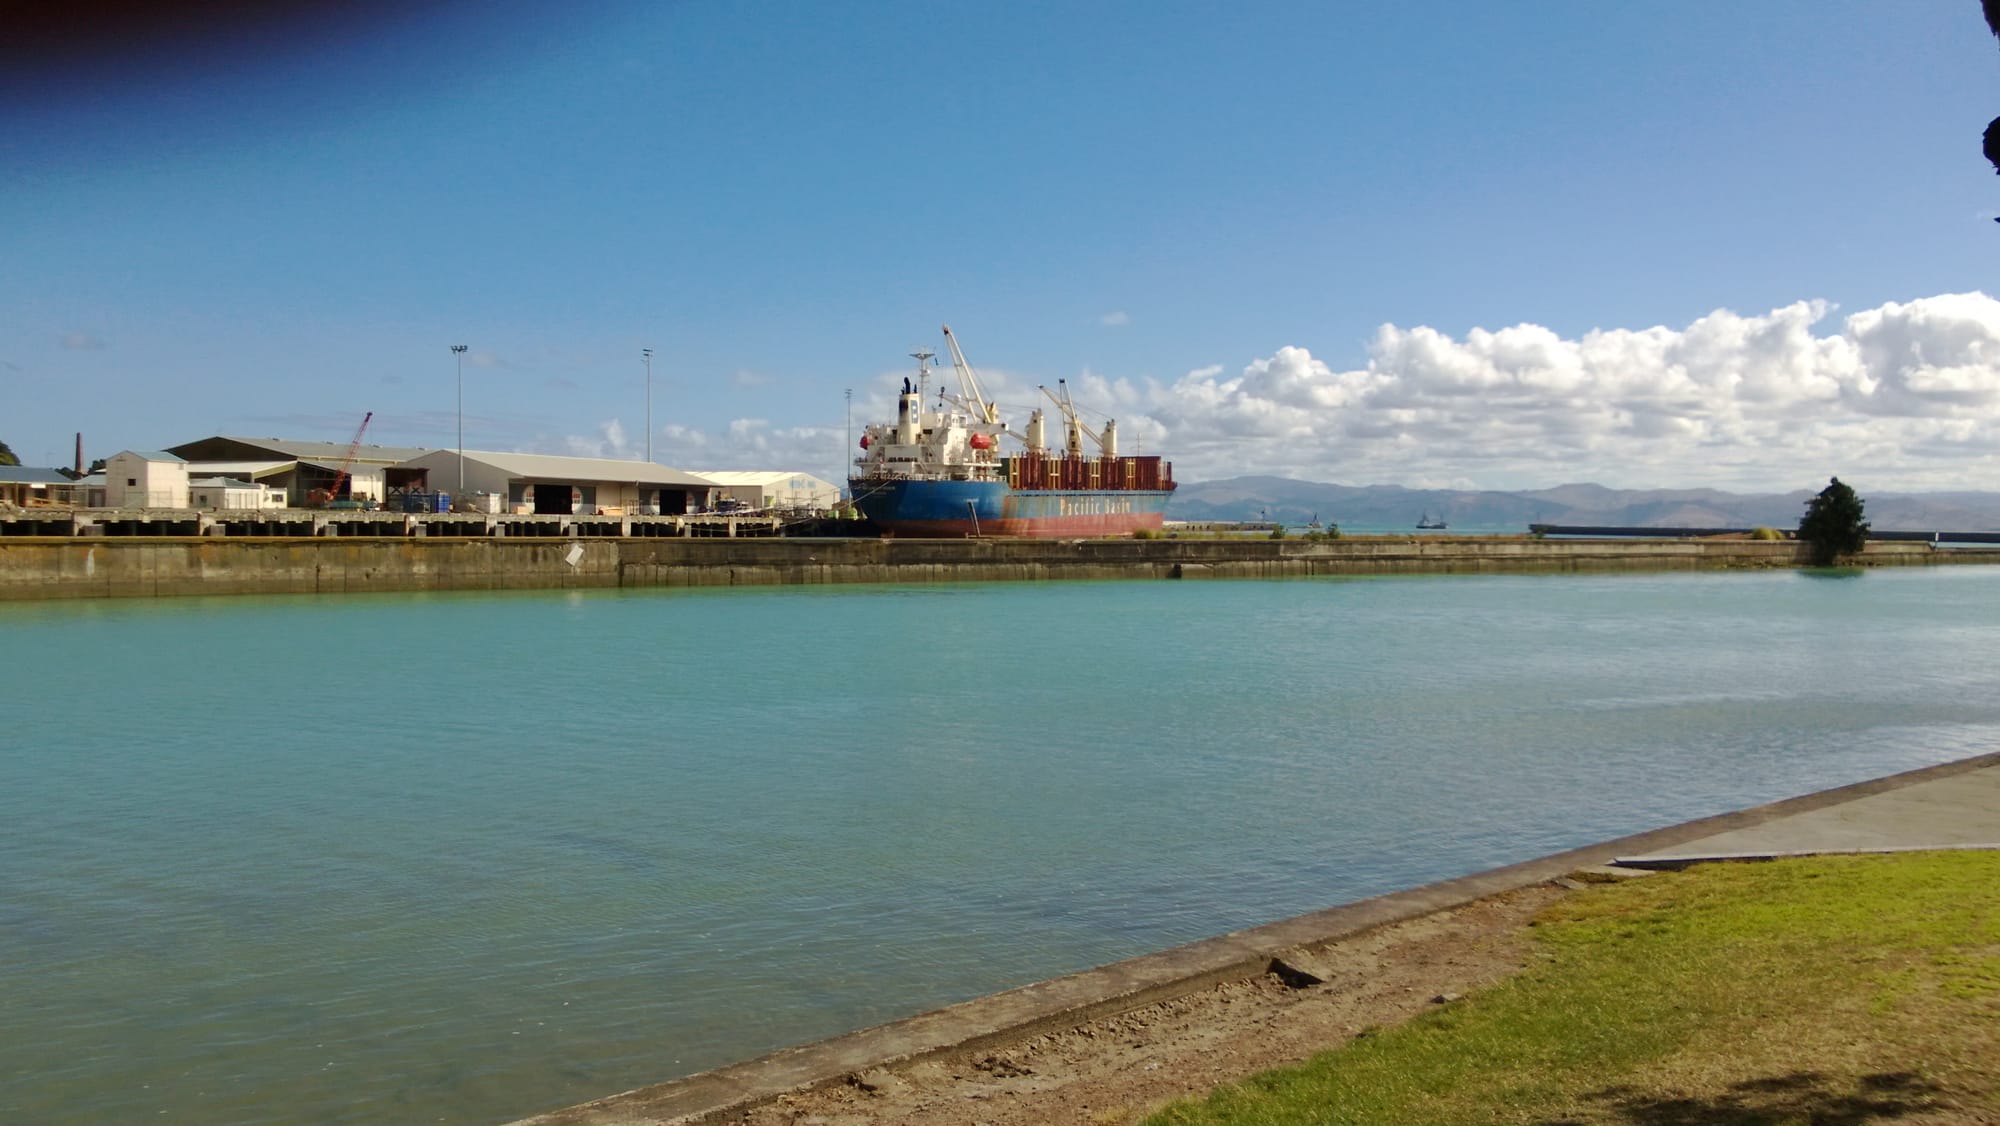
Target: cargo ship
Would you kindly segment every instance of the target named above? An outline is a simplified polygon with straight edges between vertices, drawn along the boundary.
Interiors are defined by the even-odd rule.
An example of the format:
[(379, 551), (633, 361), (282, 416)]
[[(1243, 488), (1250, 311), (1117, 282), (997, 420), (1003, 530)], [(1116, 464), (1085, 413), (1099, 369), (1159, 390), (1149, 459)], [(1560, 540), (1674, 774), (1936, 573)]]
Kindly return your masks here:
[[(1028, 537), (1118, 536), (1162, 528), (1166, 506), (1175, 488), (1171, 464), (1156, 456), (1120, 456), (1115, 419), (1098, 429), (1085, 427), (1063, 381), (1057, 391), (1041, 388), (1059, 412), (1066, 440), (1059, 450), (1048, 445), (1045, 411), (1033, 409), (1022, 433), (1010, 429), (980, 385), (948, 325), (942, 329), (959, 386), (956, 395), (941, 386), (934, 407), (927, 406), (934, 351), (911, 352), (918, 365), (916, 377), (904, 379), (895, 422), (867, 425), (849, 482), (854, 507), (885, 535), (923, 537), (1019, 536)], [(1002, 442), (1018, 443), (1019, 452), (1002, 452)]]

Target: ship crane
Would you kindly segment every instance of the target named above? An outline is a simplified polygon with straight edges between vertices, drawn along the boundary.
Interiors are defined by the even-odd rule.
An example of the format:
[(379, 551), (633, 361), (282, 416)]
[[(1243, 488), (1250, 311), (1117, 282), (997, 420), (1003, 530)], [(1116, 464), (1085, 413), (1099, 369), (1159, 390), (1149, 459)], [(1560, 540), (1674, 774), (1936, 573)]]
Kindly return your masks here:
[(974, 412), (980, 421), (990, 425), (999, 425), (998, 404), (986, 398), (973, 369), (966, 359), (951, 329), (946, 324), (942, 330), (960, 383), (961, 393), (960, 404)]
[(1008, 427), (1003, 428), (1004, 433), (1022, 443), (1030, 453), (1040, 456), (1046, 452), (1046, 438), (1044, 412), (1037, 407), (1030, 411), (1025, 434)]
[(1064, 421), (1067, 451), (1070, 457), (1083, 457), (1083, 438), (1087, 436), (1104, 457), (1117, 457), (1116, 420), (1107, 420), (1102, 434), (1083, 425), (1079, 412), (1072, 400), (1065, 380), (1058, 380), (1058, 391), (1051, 391), (1044, 385), (1039, 388), (1057, 407)]

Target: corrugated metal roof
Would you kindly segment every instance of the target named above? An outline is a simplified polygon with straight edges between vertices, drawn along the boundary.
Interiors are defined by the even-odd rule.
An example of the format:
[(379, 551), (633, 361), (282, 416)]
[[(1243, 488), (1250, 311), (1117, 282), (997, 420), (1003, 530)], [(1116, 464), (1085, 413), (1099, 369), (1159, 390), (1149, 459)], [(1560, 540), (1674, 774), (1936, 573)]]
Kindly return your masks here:
[[(328, 473), (336, 474), (343, 471), (344, 459), (336, 458), (328, 460), (311, 460), (303, 459), (291, 464), (318, 469)], [(354, 463), (345, 467), (350, 476), (371, 478), (390, 467), (372, 463), (364, 463), (358, 460)]]
[[(560, 481), (631, 483), (706, 488), (715, 484), (705, 477), (645, 461), (467, 450), (464, 455), (467, 461), (483, 463), (514, 477), (546, 479)], [(433, 453), (456, 454), (448, 450)]]
[(143, 460), (151, 462), (160, 462), (181, 463), (185, 460), (179, 456), (163, 450), (125, 450), (120, 453), (129, 453), (139, 457)]
[[(270, 451), (274, 455), (290, 459), (330, 460), (337, 463), (346, 457), (350, 442), (311, 441), (219, 435), (218, 439)], [(357, 460), (388, 463), (399, 463), (432, 451), (428, 447), (394, 447), (365, 444), (357, 449)]]
[(788, 484), (792, 478), (804, 478), (820, 486), (833, 487), (831, 483), (817, 478), (811, 474), (798, 471), (693, 471), (721, 486), (758, 486)]
[(0, 484), (67, 484), (70, 480), (59, 469), (51, 468), (16, 466), (0, 466)]
[(255, 489), (261, 491), (263, 487), (254, 483), (230, 478), (215, 477), (191, 480), (190, 487), (237, 489)]
[(262, 475), (289, 470), (297, 463), (293, 460), (278, 461), (192, 461), (188, 463), (190, 473), (199, 473), (214, 477), (255, 478)]

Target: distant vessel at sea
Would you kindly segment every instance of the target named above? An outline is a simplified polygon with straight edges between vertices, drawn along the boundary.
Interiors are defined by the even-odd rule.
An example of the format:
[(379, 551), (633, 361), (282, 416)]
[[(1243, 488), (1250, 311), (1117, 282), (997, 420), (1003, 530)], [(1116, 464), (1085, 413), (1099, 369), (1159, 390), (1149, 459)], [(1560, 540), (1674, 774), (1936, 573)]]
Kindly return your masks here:
[[(1156, 456), (1120, 456), (1115, 420), (1107, 420), (1100, 431), (1085, 427), (1063, 380), (1056, 391), (1040, 388), (1059, 410), (1066, 438), (1062, 450), (1049, 448), (1043, 410), (1032, 410), (1023, 433), (1007, 428), (996, 403), (988, 399), (947, 325), (943, 331), (960, 388), (955, 396), (940, 387), (936, 410), (926, 409), (932, 350), (910, 353), (919, 365), (914, 380), (905, 378), (895, 422), (867, 426), (849, 483), (853, 502), (861, 514), (888, 535), (955, 537), (992, 535), (1042, 537), (1122, 535), (1163, 526), (1164, 510), (1175, 489), (1171, 464)], [(999, 450), (1003, 438), (1019, 442), (1022, 451), (1004, 456)], [(1086, 439), (1096, 451), (1086, 455)]]
[(1434, 520), (1426, 511), (1420, 518), (1415, 527), (1420, 530), (1446, 530), (1449, 526), (1442, 516)]

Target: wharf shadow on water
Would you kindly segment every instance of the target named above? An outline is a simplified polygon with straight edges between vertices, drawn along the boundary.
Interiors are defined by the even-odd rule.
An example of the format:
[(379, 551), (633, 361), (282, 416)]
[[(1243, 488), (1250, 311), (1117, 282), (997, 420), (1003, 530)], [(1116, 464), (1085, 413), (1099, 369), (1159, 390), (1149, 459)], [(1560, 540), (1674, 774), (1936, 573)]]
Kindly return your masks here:
[[(1910, 1072), (1875, 1073), (1850, 1079), (1806, 1071), (1739, 1081), (1719, 1093), (1703, 1096), (1656, 1093), (1617, 1085), (1592, 1094), (1591, 1100), (1605, 1104), (1603, 1115), (1592, 1115), (1589, 1121), (1625, 1121), (1640, 1126), (1764, 1126), (1784, 1122), (1808, 1122), (1820, 1126), (1858, 1126), (1940, 1111), (1938, 1097), (1949, 1093), (1945, 1088)], [(1567, 1118), (1546, 1122), (1542, 1126), (1582, 1126), (1583, 1119)]]

